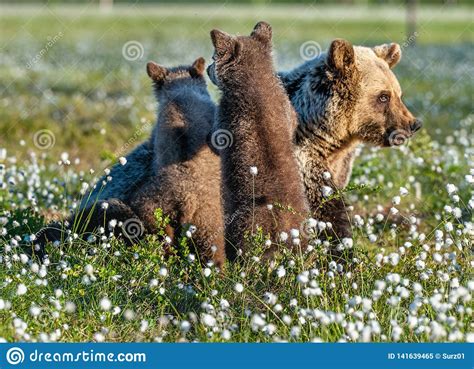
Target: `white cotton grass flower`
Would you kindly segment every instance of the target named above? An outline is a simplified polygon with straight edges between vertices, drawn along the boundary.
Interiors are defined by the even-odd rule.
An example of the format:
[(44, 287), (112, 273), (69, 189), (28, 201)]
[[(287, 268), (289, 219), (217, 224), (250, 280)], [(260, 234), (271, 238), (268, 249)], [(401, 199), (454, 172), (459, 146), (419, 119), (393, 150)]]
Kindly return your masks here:
[(450, 183), (446, 185), (446, 188), (449, 195), (450, 195), (454, 194), (457, 190), (457, 187), (453, 184)]
[(328, 197), (332, 195), (334, 191), (331, 187), (327, 186), (322, 186), (322, 194), (324, 197)]
[(74, 313), (76, 310), (76, 304), (74, 302), (68, 301), (65, 304), (65, 308), (64, 308), (67, 313)]
[(253, 331), (257, 331), (262, 328), (266, 325), (266, 322), (264, 318), (259, 314), (254, 314), (251, 319), (251, 326)]
[(168, 269), (166, 267), (162, 266), (159, 270), (159, 275), (164, 278), (168, 276)]
[(401, 197), (399, 196), (394, 196), (392, 199), (392, 203), (395, 205), (399, 205), (401, 202)]
[(154, 288), (158, 287), (159, 283), (159, 281), (155, 278), (154, 278), (149, 281), (149, 287), (150, 289), (154, 289)]
[(111, 309), (112, 305), (111, 300), (106, 297), (105, 297), (101, 299), (99, 303), (101, 310), (105, 311), (109, 311)]
[(5, 161), (7, 157), (7, 149), (3, 148), (0, 148), (0, 161)]
[(123, 314), (125, 320), (129, 321), (134, 320), (136, 316), (135, 312), (131, 309), (126, 309)]
[(270, 292), (265, 292), (264, 295), (264, 300), (267, 304), (271, 305), (271, 306), (276, 304), (278, 300), (278, 297), (274, 294)]
[(32, 305), (29, 310), (30, 315), (33, 317), (37, 317), (39, 316), (41, 312), (41, 308), (35, 305)]
[(344, 248), (348, 249), (352, 249), (353, 247), (353, 239), (351, 238), (344, 238), (342, 239), (342, 243), (344, 247)]
[(279, 236), (280, 241), (282, 242), (286, 242), (288, 240), (288, 236), (289, 237), (287, 232), (281, 232)]
[(301, 273), (297, 276), (297, 281), (301, 284), (307, 284), (309, 281), (309, 272), (307, 271), (305, 271)]
[(27, 290), (27, 288), (25, 284), (21, 283), (17, 286), (17, 290), (16, 292), (17, 296), (21, 296), (25, 294), (26, 294)]
[(299, 237), (300, 235), (300, 233), (298, 229), (291, 229), (290, 232), (291, 237), (294, 239)]
[(230, 340), (232, 336), (231, 331), (227, 330), (229, 329), (224, 329), (221, 334), (221, 338), (226, 341), (229, 341)]
[(417, 269), (418, 270), (420, 271), (425, 269), (426, 265), (426, 263), (422, 260), (417, 260), (415, 264)]
[(87, 264), (84, 268), (84, 272), (88, 275), (90, 276), (94, 274), (94, 269), (92, 265), (91, 264)]
[(242, 293), (244, 289), (244, 286), (240, 283), (236, 283), (234, 286), (234, 290), (238, 293)]
[(252, 176), (256, 176), (258, 173), (258, 168), (255, 166), (251, 166), (250, 169), (250, 173)]
[(281, 265), (276, 269), (276, 273), (279, 278), (283, 278), (286, 274), (286, 271), (283, 265)]
[(105, 337), (102, 333), (98, 332), (96, 333), (95, 333), (93, 337), (94, 339), (94, 341), (99, 342), (103, 342), (105, 341)]
[(189, 321), (185, 320), (180, 323), (180, 330), (184, 333), (188, 333), (191, 328), (191, 323)]
[(149, 322), (147, 320), (143, 319), (140, 323), (140, 327), (139, 331), (143, 333), (147, 331), (149, 326)]
[(203, 324), (209, 327), (213, 327), (216, 325), (217, 321), (215, 317), (209, 314), (203, 314), (201, 320)]
[(331, 179), (331, 173), (328, 171), (324, 171), (323, 174), (323, 179), (327, 180)]

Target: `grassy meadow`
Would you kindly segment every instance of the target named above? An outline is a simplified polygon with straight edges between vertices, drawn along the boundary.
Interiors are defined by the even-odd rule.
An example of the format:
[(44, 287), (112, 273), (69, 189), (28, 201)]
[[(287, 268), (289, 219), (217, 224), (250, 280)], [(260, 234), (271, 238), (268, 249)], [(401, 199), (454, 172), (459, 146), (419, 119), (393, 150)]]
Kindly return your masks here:
[[(271, 6), (245, 7), (212, 5), (122, 6), (106, 13), (95, 6), (0, 6), (0, 341), (231, 341), (254, 342), (294, 341), (335, 342), (399, 341), (403, 342), (474, 341), (473, 300), (474, 179), (473, 40), (472, 7), (419, 7), (416, 37), (406, 42), (404, 7), (342, 8), (328, 6)], [(400, 42), (404, 54), (396, 70), (408, 108), (424, 121), (424, 127), (408, 144), (394, 149), (361, 148), (345, 197), (351, 206), (355, 260), (344, 266), (331, 261), (317, 235), (328, 225), (318, 222), (304, 234), (314, 245), (301, 256), (283, 252), (271, 263), (261, 263), (262, 240), (255, 236), (253, 254), (242, 264), (226, 265), (226, 273), (218, 273), (213, 266), (201, 266), (189, 250), (193, 239), (182, 237), (180, 253), (185, 257), (164, 258), (162, 234), (154, 235), (132, 246), (98, 235), (98, 243), (87, 243), (72, 233), (64, 244), (48, 246), (49, 258), (43, 263), (27, 256), (23, 247), (47, 221), (64, 217), (78, 205), (85, 186), (92, 183), (151, 132), (157, 109), (145, 68), (148, 59), (169, 66), (190, 63), (200, 55), (209, 60), (212, 53), (209, 31), (217, 27), (232, 33), (247, 34), (258, 20), (266, 20), (273, 25), (276, 65), (283, 71), (304, 62), (303, 45), (311, 45), (314, 52), (326, 49), (332, 39), (340, 37), (361, 45), (371, 46), (387, 42)], [(164, 228), (165, 216), (156, 219)], [(217, 89), (209, 86), (217, 102)]]

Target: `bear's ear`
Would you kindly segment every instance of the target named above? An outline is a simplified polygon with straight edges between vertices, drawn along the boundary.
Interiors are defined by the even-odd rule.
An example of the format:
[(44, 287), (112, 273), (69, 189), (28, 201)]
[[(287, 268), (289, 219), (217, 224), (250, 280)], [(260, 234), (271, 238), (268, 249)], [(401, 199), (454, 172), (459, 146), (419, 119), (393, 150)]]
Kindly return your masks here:
[(150, 61), (151, 62), (148, 62), (146, 67), (147, 69), (147, 73), (148, 75), (153, 81), (158, 82), (162, 81), (166, 76), (167, 74), (167, 70), (165, 67), (161, 66), (154, 62)]
[(354, 49), (352, 45), (349, 41), (342, 39), (335, 39), (331, 44), (328, 52), (327, 59), (327, 63), (331, 69), (335, 70), (342, 73), (352, 70), (355, 65), (355, 54)]
[(227, 53), (231, 53), (234, 48), (235, 44), (235, 38), (228, 34), (219, 30), (215, 29), (210, 32), (212, 42), (216, 52), (220, 56), (224, 55)]
[(205, 69), (205, 59), (201, 57), (197, 59), (196, 59), (189, 70), (190, 75), (195, 78), (203, 76)]
[(390, 68), (392, 68), (398, 64), (401, 58), (401, 48), (399, 44), (395, 43), (389, 44), (384, 44), (376, 46), (373, 49), (374, 53), (380, 58), (386, 61)]
[(251, 34), (251, 37), (258, 40), (267, 45), (271, 44), (272, 34), (272, 29), (270, 25), (267, 23), (262, 21), (258, 23), (257, 23), (254, 28)]

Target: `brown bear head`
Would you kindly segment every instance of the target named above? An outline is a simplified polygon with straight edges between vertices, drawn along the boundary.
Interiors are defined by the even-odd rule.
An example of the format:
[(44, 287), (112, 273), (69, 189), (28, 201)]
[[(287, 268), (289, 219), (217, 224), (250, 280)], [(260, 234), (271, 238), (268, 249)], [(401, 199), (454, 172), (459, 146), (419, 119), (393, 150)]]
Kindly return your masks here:
[[(402, 144), (421, 127), (421, 121), (415, 118), (402, 101), (402, 92), (398, 81), (391, 69), (401, 60), (401, 50), (399, 45), (394, 43), (381, 45), (371, 48), (357, 46), (353, 47), (347, 40), (334, 40), (331, 45), (326, 58), (327, 77), (331, 83), (333, 104), (327, 104), (330, 109), (343, 109), (345, 118), (331, 124), (338, 124), (334, 128), (341, 140), (353, 140), (380, 146), (397, 146)], [(339, 115), (341, 111), (334, 111), (335, 116)]]

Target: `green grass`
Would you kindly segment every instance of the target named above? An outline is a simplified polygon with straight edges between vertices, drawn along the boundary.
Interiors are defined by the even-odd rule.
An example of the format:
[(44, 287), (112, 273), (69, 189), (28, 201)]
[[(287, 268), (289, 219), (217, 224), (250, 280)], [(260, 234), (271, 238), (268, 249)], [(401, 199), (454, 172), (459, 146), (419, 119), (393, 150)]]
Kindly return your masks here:
[[(223, 7), (209, 6), (118, 7), (112, 14), (99, 14), (94, 8), (64, 7), (0, 7), (0, 148), (7, 148), (7, 158), (0, 157), (0, 337), (7, 340), (114, 341), (223, 341), (229, 339), (235, 341), (361, 341), (472, 341), (472, 289), (473, 188), (469, 175), (474, 175), (473, 88), (472, 8), (420, 8), (418, 45), (404, 46), (402, 62), (396, 69), (408, 107), (425, 122), (425, 128), (403, 149), (364, 149), (358, 158), (346, 197), (353, 208), (355, 262), (335, 271), (321, 244), (303, 256), (283, 253), (271, 264), (261, 263), (262, 246), (255, 240), (252, 255), (242, 264), (227, 265), (223, 275), (187, 259), (192, 240), (183, 238), (180, 253), (186, 257), (163, 258), (163, 238), (155, 235), (131, 247), (112, 239), (95, 245), (77, 240), (56, 247), (51, 245), (49, 263), (41, 269), (36, 260), (23, 257), (20, 245), (50, 219), (67, 215), (79, 198), (82, 182), (91, 183), (116, 161), (115, 153), (127, 143), (133, 145), (146, 137), (155, 118), (155, 103), (144, 66), (149, 58), (166, 65), (186, 64), (203, 54), (208, 60), (211, 53), (208, 31), (216, 26), (230, 32), (248, 33), (257, 20), (266, 19), (274, 28), (277, 67), (285, 69), (301, 64), (300, 47), (307, 40), (317, 41), (324, 50), (334, 37), (344, 37), (357, 44), (371, 45), (392, 41), (404, 43), (404, 8), (270, 7)], [(144, 56), (135, 62), (124, 59), (122, 46), (133, 39), (143, 44)], [(54, 145), (44, 150), (33, 142), (36, 133), (45, 128), (54, 134)], [(377, 293), (378, 280), (392, 280), (395, 272), (401, 279)], [(391, 200), (403, 186), (410, 192), (395, 206)], [(70, 165), (57, 165), (63, 151), (69, 154)], [(446, 191), (449, 183), (456, 185), (459, 199)], [(106, 297), (113, 308), (104, 310), (100, 303)], [(27, 294), (17, 294), (19, 284), (27, 286)], [(42, 56), (30, 69), (26, 67), (40, 52)], [(455, 217), (446, 205), (460, 210)], [(244, 287), (241, 293), (234, 289), (239, 282)], [(48, 37), (58, 40), (48, 47)], [(390, 214), (393, 205), (400, 213)]]

